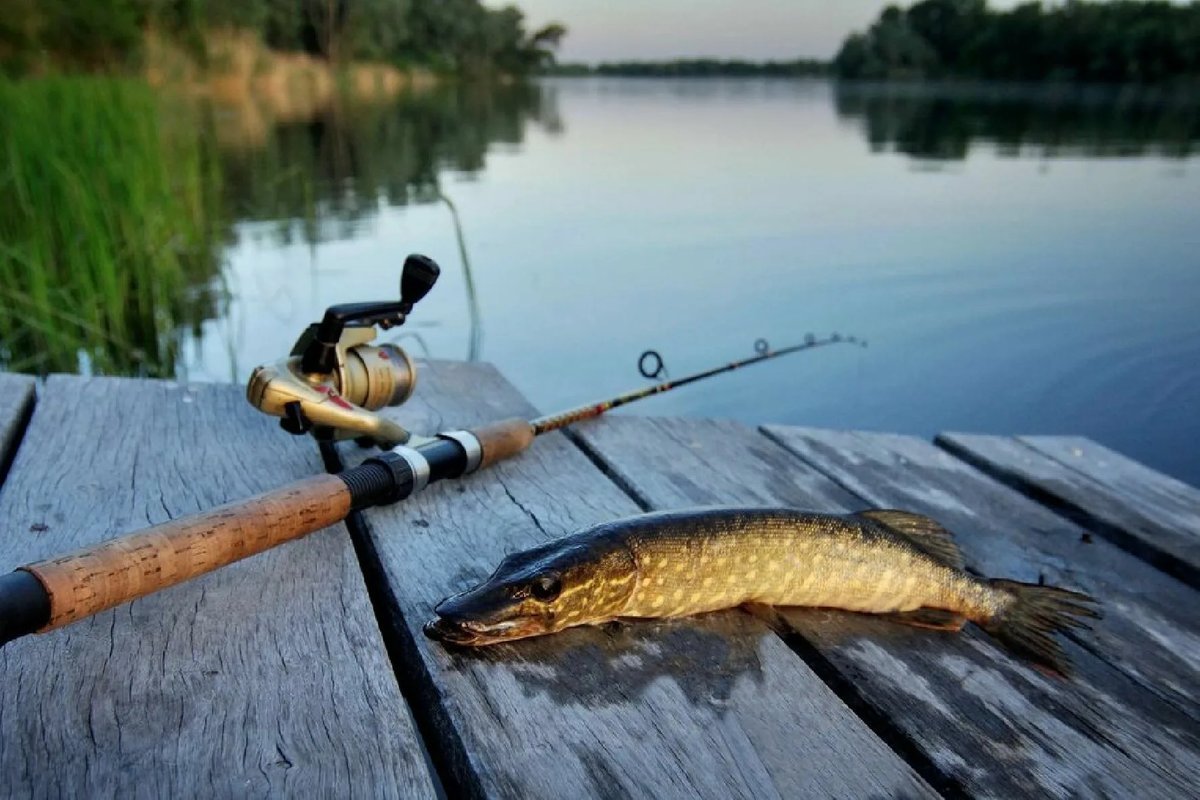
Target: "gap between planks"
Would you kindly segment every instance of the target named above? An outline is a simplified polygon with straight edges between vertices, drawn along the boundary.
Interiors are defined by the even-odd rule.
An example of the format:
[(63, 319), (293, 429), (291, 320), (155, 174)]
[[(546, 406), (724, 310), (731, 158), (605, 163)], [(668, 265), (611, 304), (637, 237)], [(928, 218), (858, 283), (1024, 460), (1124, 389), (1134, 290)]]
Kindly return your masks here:
[[(966, 782), (971, 792), (1007, 793), (1022, 785), (1048, 791), (1059, 780), (1043, 770), (1053, 770), (1058, 749), (1039, 737), (1058, 727), (1085, 746), (1083, 754), (1066, 764), (1077, 789), (1105, 776), (1111, 786), (1159, 785), (1176, 781), (1146, 761), (1149, 746), (1134, 746), (1141, 768), (1125, 761), (1106, 767), (1121, 746), (1088, 737), (1091, 726), (1107, 716), (1087, 711), (1090, 703), (1113, 706), (1117, 722), (1100, 723), (1100, 730), (1115, 733), (1111, 726), (1129, 722), (1122, 745), (1143, 731), (1154, 740), (1146, 721), (1176, 724), (1184, 731), (1194, 727), (1194, 720), (1131, 688), (1128, 675), (1115, 674), (1111, 665), (1085, 658), (1086, 684), (1048, 684), (1003, 654), (975, 630), (956, 637), (925, 640), (874, 618), (818, 612), (787, 622), (833, 662), (835, 671), (891, 721), (893, 712), (902, 728), (940, 766)], [(844, 511), (865, 506), (864, 495), (854, 486), (856, 498), (847, 503), (844, 482), (839, 488), (801, 458), (756, 431), (710, 421), (658, 420), (617, 416), (577, 430), (577, 437), (592, 442), (624, 485), (632, 485), (658, 509), (719, 502), (758, 505), (770, 504)], [(927, 681), (944, 682), (946, 694), (939, 703), (926, 696), (913, 703)], [(1029, 722), (1002, 712), (1006, 703), (1019, 703), (1035, 712)], [(1012, 736), (1025, 743), (1005, 756), (1007, 743), (990, 759), (983, 755)], [(1194, 743), (1176, 756), (1185, 770), (1195, 770)], [(1123, 708), (1104, 691), (1115, 691), (1137, 703)], [(716, 438), (727, 442), (734, 452), (717, 452), (709, 445)], [(1064, 727), (1057, 710), (1082, 717)], [(979, 475), (981, 480), (1007, 495), (1009, 491)], [(1081, 697), (1060, 708), (1061, 701), (1079, 693)], [(920, 710), (928, 702), (937, 709)], [(978, 507), (985, 513), (991, 500)]]
[[(104, 795), (133, 786), (151, 794), (177, 794), (180, 787), (204, 786), (209, 794), (294, 794), (299, 781), (314, 791), (434, 796), (430, 773), (415, 751), (420, 744), (380, 644), (356, 560), (337, 529), (329, 530), (42, 636), (27, 637), (0, 650), (0, 695), (8, 688), (0, 719), (0, 785), (19, 794), (56, 794), (73, 787)], [(47, 383), (0, 502), (6, 516), (5, 562), (13, 567), (134, 528), (250, 494), (284, 477), (310, 475), (314, 460), (249, 409), (234, 387), (58, 376)], [(138, 418), (137, 426), (113, 423)]]
[(36, 380), (29, 376), (6, 373), (0, 373), (0, 489), (4, 484), (33, 415), (37, 403)]
[[(970, 796), (965, 787), (956, 777), (943, 770), (880, 708), (868, 701), (849, 678), (845, 675), (810, 642), (795, 629), (772, 626), (771, 631), (830, 688), (845, 705), (855, 713), (872, 732), (945, 798), (964, 798)], [(596, 467), (632, 499), (644, 513), (656, 510), (654, 504), (628, 480), (577, 432), (568, 427), (564, 432), (572, 443), (581, 450)], [(788, 458), (800, 460), (781, 446), (780, 451)], [(729, 610), (733, 613), (748, 613), (738, 608)], [(775, 444), (768, 436), (763, 439)]]
[[(1196, 505), (1188, 520), (1154, 518), (1123, 494), (1120, 486), (1111, 486), (1087, 471), (1035, 448), (1031, 441), (1065, 441), (1057, 437), (1015, 437), (941, 433), (933, 440), (936, 445), (973, 467), (1078, 525), (1104, 537), (1122, 549), (1196, 589), (1200, 588), (1200, 532), (1195, 526), (1200, 518), (1200, 502)], [(1114, 452), (1114, 460), (1121, 459), (1136, 469), (1150, 469)], [(1174, 480), (1161, 475), (1164, 485)]]
[[(437, 708), (424, 688), (433, 683), (427, 674), (416, 680), (409, 670), (401, 669), (401, 665), (421, 665), (414, 642), (402, 618), (402, 614), (386, 579), (378, 553), (370, 537), (361, 511), (353, 511), (345, 521), (364, 580), (368, 596), (400, 693), (412, 716), (419, 735), (419, 743), (439, 800), (448, 797), (446, 786), (455, 787), (455, 797), (464, 794), (456, 776), (461, 770), (455, 766), (463, 760), (461, 754), (456, 757), (437, 745), (452, 736), (457, 745), (452, 752), (461, 753), (462, 745), (445, 721), (436, 719), (432, 711)], [(471, 787), (471, 795), (481, 795), (479, 787)]]
[[(929, 509), (944, 524), (963, 526), (958, 539), (965, 552), (985, 559), (993, 573), (1035, 582), (1047, 580), (1081, 586), (1103, 600), (1109, 612), (1099, 630), (1108, 634), (1106, 639), (1067, 637), (1137, 684), (1194, 718), (1200, 718), (1200, 698), (1195, 689), (1195, 677), (1200, 665), (1200, 629), (1187, 612), (1198, 600), (1193, 588), (1163, 573), (1101, 537), (1095, 537), (1024, 495), (1014, 491), (950, 453), (912, 436), (766, 426), (767, 435), (839, 484), (878, 504), (915, 504), (915, 510)], [(897, 469), (922, 477), (916, 484), (895, 479)], [(996, 517), (996, 510), (1007, 516), (1007, 521)]]
[[(538, 793), (550, 786), (583, 788), (582, 794), (606, 794), (623, 788), (696, 790), (716, 796), (747, 793), (753, 785), (773, 796), (797, 779), (796, 753), (831, 751), (824, 769), (802, 770), (803, 795), (824, 783), (824, 792), (877, 790), (928, 795), (930, 786), (832, 691), (793, 696), (779, 715), (747, 702), (747, 687), (731, 684), (734, 697), (722, 701), (721, 712), (703, 727), (694, 727), (710, 715), (709, 704), (676, 700), (677, 691), (708, 690), (723, 678), (705, 671), (704, 654), (678, 649), (666, 674), (676, 680), (622, 683), (622, 678), (640, 678), (622, 659), (651, 658), (660, 646), (676, 652), (654, 629), (631, 627), (627, 634), (584, 629), (479, 654), (447, 653), (423, 639), (419, 627), (434, 600), (424, 595), (449, 593), (476, 570), (496, 563), (478, 550), (508, 549), (538, 535), (551, 538), (595, 517), (639, 511), (625, 489), (592, 468), (578, 447), (553, 434), (520, 458), (463, 481), (437, 487), (397, 507), (367, 513), (371, 581), (382, 584), (376, 596), (388, 606), (379, 615), (394, 631), (399, 659), (392, 664), (429, 736), (447, 792), (474, 795)], [(481, 393), (479, 382), (503, 381), (498, 375), (470, 374), (467, 365), (443, 364), (426, 373), (426, 392), (402, 410), (403, 420), (412, 429), (442, 428), (443, 416), (467, 423), (527, 410), (509, 384)], [(765, 686), (789, 685), (811, 668), (765, 626), (753, 641), (737, 635), (755, 627), (745, 614), (691, 623), (675, 634), (719, 639), (738, 652), (749, 649), (756, 659), (778, 652), (781, 662), (763, 661)], [(774, 751), (734, 760), (740, 767), (731, 773), (724, 765), (737, 750), (760, 740), (765, 725), (811, 713), (800, 709), (825, 701), (835, 717), (822, 724), (847, 723), (841, 734), (826, 741), (802, 739), (787, 768)], [(591, 486), (588, 498), (556, 493), (562, 502), (546, 504), (554, 486), (580, 486), (580, 480)], [(555, 700), (539, 675), (546, 669), (561, 677), (554, 681), (560, 692), (585, 694)], [(849, 762), (875, 767), (857, 777)], [(443, 563), (447, 547), (457, 552), (453, 565)], [(488, 528), (484, 537), (456, 526)], [(581, 774), (606, 786), (578, 784)], [(811, 688), (826, 687), (818, 675), (810, 676)], [(840, 763), (847, 771), (837, 776), (827, 771)], [(567, 471), (550, 470), (551, 463), (571, 465)], [(724, 775), (719, 795), (711, 779)], [(784, 785), (772, 785), (764, 768)], [(668, 666), (655, 659), (646, 668)], [(700, 665), (681, 673), (692, 659)], [(786, 748), (787, 736), (772, 740)], [(673, 775), (683, 783), (660, 782)], [(512, 751), (513, 737), (523, 742)]]

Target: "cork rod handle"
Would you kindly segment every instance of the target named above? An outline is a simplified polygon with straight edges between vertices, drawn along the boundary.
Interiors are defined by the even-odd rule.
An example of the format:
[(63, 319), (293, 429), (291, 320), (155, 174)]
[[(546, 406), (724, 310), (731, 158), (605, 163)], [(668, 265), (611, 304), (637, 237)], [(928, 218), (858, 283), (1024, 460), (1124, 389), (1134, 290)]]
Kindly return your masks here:
[(351, 493), (345, 482), (335, 475), (320, 475), (241, 501), (140, 531), (59, 557), (22, 567), (40, 581), (50, 599), (49, 621), (38, 632), (44, 632), (195, 577), (344, 520), (351, 509)]
[(531, 445), (535, 437), (533, 428), (528, 420), (517, 418), (512, 418), (478, 428), (473, 431), (481, 446), (482, 456), (479, 468), (483, 468), (521, 453)]

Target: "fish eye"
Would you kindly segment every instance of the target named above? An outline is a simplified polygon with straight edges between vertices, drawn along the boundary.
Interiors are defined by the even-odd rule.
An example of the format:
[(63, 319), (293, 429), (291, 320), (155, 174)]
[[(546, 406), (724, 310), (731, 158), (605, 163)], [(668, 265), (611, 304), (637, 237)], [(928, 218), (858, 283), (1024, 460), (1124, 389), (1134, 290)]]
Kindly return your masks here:
[(553, 600), (558, 597), (562, 589), (562, 583), (560, 577), (555, 575), (547, 575), (535, 579), (530, 586), (530, 591), (533, 597), (539, 601), (548, 602)]

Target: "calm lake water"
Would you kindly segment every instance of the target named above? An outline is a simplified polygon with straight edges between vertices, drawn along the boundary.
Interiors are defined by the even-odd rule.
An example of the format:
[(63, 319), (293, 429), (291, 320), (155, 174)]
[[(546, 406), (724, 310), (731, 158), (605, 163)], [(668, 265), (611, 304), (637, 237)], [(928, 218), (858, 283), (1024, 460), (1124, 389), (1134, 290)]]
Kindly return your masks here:
[[(249, 138), (216, 112), (229, 221), (223, 278), (227, 299), (209, 319), (191, 321), (175, 372), (192, 380), (243, 381), (254, 366), (285, 354), (302, 328), (333, 302), (394, 297), (404, 254), (422, 251), (441, 262), (444, 278), (413, 316), (402, 341), (420, 356), (493, 361), (541, 410), (551, 410), (644, 384), (635, 367), (640, 352), (655, 347), (675, 376), (749, 354), (759, 336), (776, 346), (835, 331), (867, 338), (870, 348), (835, 347), (782, 359), (639, 404), (634, 413), (703, 416), (931, 435), (939, 431), (1084, 434), (1187, 481), (1200, 485), (1200, 122), (1196, 106), (1165, 107), (1134, 93), (1001, 89), (838, 88), (823, 81), (558, 79), (527, 88), (456, 89), (382, 108), (273, 125)], [(457, 206), (470, 257), (476, 296), (469, 298), (452, 215), (439, 191)]]

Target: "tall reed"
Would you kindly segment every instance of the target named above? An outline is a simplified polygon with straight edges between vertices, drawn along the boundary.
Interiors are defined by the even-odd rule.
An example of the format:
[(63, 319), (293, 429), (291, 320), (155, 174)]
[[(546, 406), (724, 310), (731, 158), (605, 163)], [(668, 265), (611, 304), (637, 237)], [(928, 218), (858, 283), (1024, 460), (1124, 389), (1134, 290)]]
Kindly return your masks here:
[(174, 105), (137, 80), (87, 77), (53, 77), (0, 83), (0, 219), (0, 368), (41, 373), (57, 371), (173, 376), (184, 329), (214, 315), (221, 296), (219, 284), (222, 230), (219, 209), (219, 171), (190, 107)]

